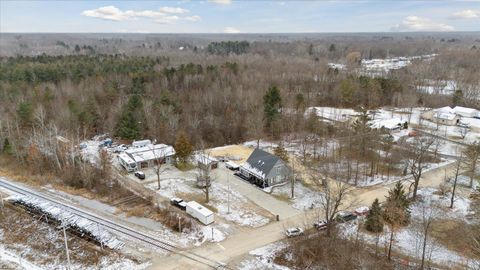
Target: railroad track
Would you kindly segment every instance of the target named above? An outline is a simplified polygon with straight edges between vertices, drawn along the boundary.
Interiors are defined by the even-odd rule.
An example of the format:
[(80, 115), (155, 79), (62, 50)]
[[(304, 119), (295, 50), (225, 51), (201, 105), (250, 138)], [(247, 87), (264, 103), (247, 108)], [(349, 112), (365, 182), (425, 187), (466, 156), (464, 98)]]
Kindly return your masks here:
[(110, 230), (140, 241), (144, 243), (181, 256), (193, 261), (207, 266), (214, 269), (230, 269), (226, 264), (216, 261), (190, 251), (181, 250), (173, 244), (136, 230), (130, 228), (124, 225), (114, 222), (110, 220), (74, 206), (61, 202), (50, 197), (18, 184), (14, 184), (0, 177), (0, 186), (6, 189), (25, 196), (30, 196), (42, 199), (69, 211), (74, 214), (101, 225)]

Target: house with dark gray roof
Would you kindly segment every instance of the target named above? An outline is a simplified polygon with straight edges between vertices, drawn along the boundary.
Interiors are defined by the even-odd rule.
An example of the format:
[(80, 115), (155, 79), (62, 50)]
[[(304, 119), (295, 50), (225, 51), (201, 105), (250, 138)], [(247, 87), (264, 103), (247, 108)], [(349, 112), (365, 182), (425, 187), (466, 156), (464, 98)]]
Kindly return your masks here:
[(252, 153), (245, 163), (240, 167), (240, 173), (243, 177), (256, 184), (262, 187), (266, 187), (274, 185), (288, 181), (292, 176), (292, 171), (289, 167), (283, 160), (276, 156), (260, 149), (256, 148)]

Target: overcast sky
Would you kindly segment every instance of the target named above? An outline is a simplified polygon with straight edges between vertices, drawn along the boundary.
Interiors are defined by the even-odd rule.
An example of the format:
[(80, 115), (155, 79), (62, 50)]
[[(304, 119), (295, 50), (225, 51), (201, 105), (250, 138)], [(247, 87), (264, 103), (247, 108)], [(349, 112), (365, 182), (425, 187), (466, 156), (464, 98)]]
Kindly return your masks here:
[(220, 0), (138, 1), (18, 1), (0, 0), (0, 32), (93, 32), (134, 33), (275, 33), (330, 32), (377, 32), (400, 31), (480, 31), (480, 0), (460, 1), (422, 1), (408, 0), (348, 1), (288, 1), (276, 0), (266, 1), (244, 0)]

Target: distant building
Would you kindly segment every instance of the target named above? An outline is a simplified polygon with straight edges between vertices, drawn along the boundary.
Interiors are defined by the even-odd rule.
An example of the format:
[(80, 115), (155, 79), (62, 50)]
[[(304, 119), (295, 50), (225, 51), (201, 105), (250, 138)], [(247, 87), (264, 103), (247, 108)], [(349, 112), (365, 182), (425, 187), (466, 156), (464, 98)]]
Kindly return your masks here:
[(470, 118), (477, 117), (479, 112), (476, 109), (464, 107), (458, 106), (457, 106), (452, 109), (454, 113), (462, 117), (468, 117)]
[(266, 187), (274, 185), (288, 181), (293, 175), (292, 171), (284, 161), (278, 157), (260, 149), (256, 148), (244, 164), (240, 166), (240, 174), (244, 177), (258, 185), (262, 187)]
[(444, 107), (428, 111), (422, 114), (422, 118), (425, 119), (429, 120), (438, 124), (447, 125), (457, 125), (460, 120), (460, 116), (458, 116), (452, 108), (448, 106), (447, 106), (445, 107)]
[(148, 140), (144, 140), (146, 141), (141, 141), (132, 143), (132, 148), (125, 150), (125, 154), (137, 164), (137, 168), (143, 168), (152, 166), (158, 163), (165, 163), (169, 164), (173, 162), (175, 154), (175, 151), (173, 147), (168, 145), (162, 144), (158, 144), (154, 145)]
[(384, 129), (390, 131), (390, 132), (400, 130), (402, 129), (407, 121), (403, 120), (403, 121), (399, 118), (393, 118), (391, 119), (383, 119), (373, 120), (372, 123), (371, 127), (374, 129)]
[(211, 170), (217, 168), (218, 168), (218, 159), (215, 158), (203, 153), (199, 153), (193, 156), (196, 162), (199, 167), (207, 168)]

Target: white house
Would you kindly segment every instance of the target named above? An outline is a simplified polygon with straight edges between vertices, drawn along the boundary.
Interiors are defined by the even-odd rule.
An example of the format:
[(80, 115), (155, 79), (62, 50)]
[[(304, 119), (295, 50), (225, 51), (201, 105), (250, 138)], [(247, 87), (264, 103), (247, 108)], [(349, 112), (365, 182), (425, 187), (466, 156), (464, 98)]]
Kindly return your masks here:
[(392, 131), (401, 130), (407, 121), (403, 120), (403, 121), (399, 118), (393, 118), (389, 119), (381, 119), (373, 120), (372, 123), (371, 127), (374, 129), (385, 129), (389, 131)]
[(476, 109), (459, 106), (457, 106), (453, 108), (453, 112), (458, 115), (464, 117), (471, 117), (469, 118), (475, 117), (477, 116), (479, 112)]
[(151, 166), (157, 163), (165, 163), (169, 164), (173, 162), (176, 153), (173, 147), (168, 145), (162, 144), (152, 144), (144, 143), (140, 144), (140, 143), (135, 146), (126, 150), (125, 149), (125, 154), (135, 161), (137, 168), (142, 168)]

